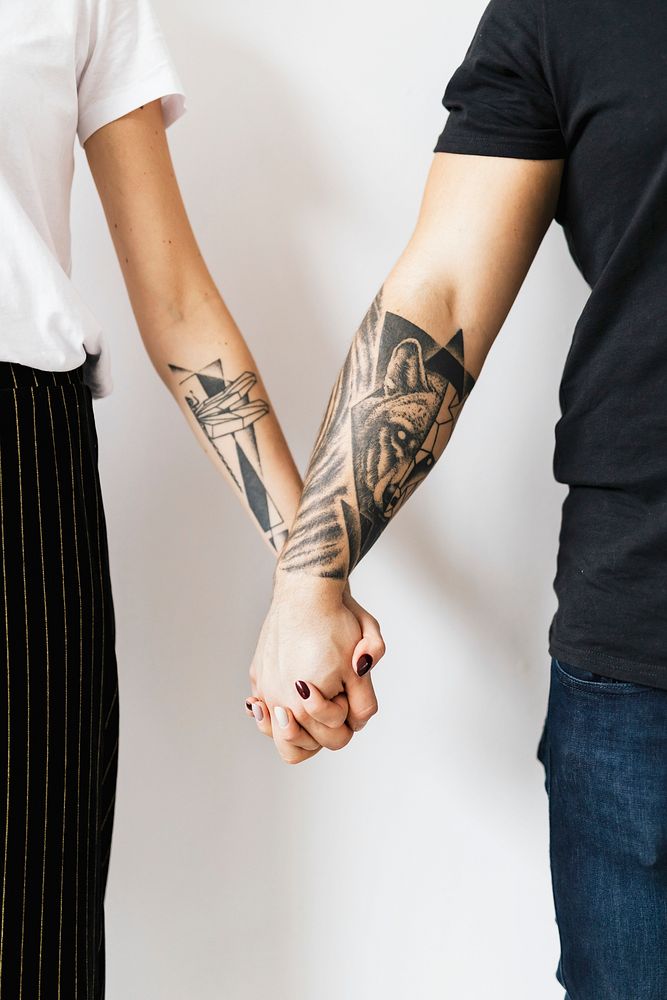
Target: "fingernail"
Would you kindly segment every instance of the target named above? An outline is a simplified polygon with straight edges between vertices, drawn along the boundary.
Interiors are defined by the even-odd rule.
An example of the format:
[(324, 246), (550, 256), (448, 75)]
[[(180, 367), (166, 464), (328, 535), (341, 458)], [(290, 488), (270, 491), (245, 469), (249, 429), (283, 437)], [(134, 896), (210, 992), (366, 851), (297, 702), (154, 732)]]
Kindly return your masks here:
[(309, 687), (306, 682), (299, 680), (295, 682), (295, 686), (298, 693), (302, 699), (307, 700), (310, 696), (311, 692)]
[(274, 709), (274, 713), (277, 721), (280, 728), (286, 728), (289, 724), (289, 719), (288, 715), (286, 711), (283, 707), (276, 706)]
[(365, 654), (357, 661), (356, 672), (360, 677), (366, 674), (371, 668), (373, 664), (373, 658), (369, 654)]
[(250, 711), (252, 712), (252, 701), (251, 703), (248, 699), (245, 703), (246, 708)]
[(261, 705), (258, 703), (253, 703), (251, 709), (254, 716), (257, 722), (261, 722), (264, 718), (264, 714)]

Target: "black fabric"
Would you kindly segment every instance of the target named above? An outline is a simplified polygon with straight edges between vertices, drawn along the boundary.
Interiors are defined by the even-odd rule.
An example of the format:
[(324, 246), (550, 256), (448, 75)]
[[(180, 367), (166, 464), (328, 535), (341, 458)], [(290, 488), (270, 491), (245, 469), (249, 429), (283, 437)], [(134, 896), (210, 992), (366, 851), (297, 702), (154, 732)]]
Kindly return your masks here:
[(0, 774), (4, 777), (0, 805), (0, 856), (2, 905), (0, 919), (0, 994), (1, 998), (100, 1000), (105, 991), (103, 900), (109, 862), (115, 794), (118, 735), (118, 698), (113, 616), (105, 526), (97, 469), (97, 446), (89, 389), (83, 384), (81, 372), (51, 374), (1, 362), (0, 379)]
[(667, 7), (663, 0), (628, 3), (623, 0), (491, 0), (462, 65), (454, 74), (443, 97), (450, 114), (435, 151), (537, 159), (564, 158), (564, 173), (556, 218), (564, 229), (571, 255), (592, 290), (575, 330), (560, 388), (561, 418), (556, 426), (555, 477), (570, 487), (564, 504), (555, 587), (559, 605), (549, 633), (551, 655), (599, 673), (667, 688), (667, 102), (666, 97)]

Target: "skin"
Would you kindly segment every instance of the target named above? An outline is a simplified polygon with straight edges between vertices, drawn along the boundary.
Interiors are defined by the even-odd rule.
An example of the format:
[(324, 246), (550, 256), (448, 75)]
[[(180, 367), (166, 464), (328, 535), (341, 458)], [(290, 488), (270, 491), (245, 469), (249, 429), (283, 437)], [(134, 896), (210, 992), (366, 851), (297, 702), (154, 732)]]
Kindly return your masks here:
[[(263, 482), (287, 528), (293, 522), (301, 492), (302, 483), (250, 351), (214, 283), (199, 250), (184, 207), (167, 144), (160, 103), (155, 101), (101, 128), (86, 141), (85, 152), (102, 203), (143, 343), (155, 368), (175, 398), (201, 446), (253, 517), (252, 503), (228, 471), (187, 400), (188, 390), (182, 371), (197, 372), (219, 359), (227, 380), (234, 380), (249, 371), (255, 378), (248, 401), (265, 401), (264, 413), (253, 423)], [(376, 704), (371, 681), (358, 679), (351, 664), (367, 653), (377, 662), (385, 651), (377, 621), (355, 602), (346, 587), (342, 598), (348, 613), (345, 637), (348, 650), (348, 667), (341, 671), (340, 699), (333, 705), (323, 698), (311, 715), (299, 713), (305, 725), (299, 725), (286, 703), (288, 744), (278, 726), (276, 742), (289, 755), (298, 750), (300, 760), (324, 747), (337, 749), (349, 743), (355, 729)], [(262, 674), (267, 685), (271, 671), (267, 663)], [(281, 706), (272, 698), (272, 708)]]
[[(295, 680), (313, 681), (324, 697), (334, 701), (345, 688), (346, 671), (357, 632), (343, 597), (350, 573), (359, 557), (339, 510), (341, 495), (358, 516), (360, 504), (354, 469), (368, 468), (373, 442), (364, 439), (365, 427), (352, 422), (353, 403), (375, 390), (385, 318), (390, 313), (406, 330), (413, 324), (435, 350), (447, 346), (459, 330), (465, 346), (465, 369), (476, 381), (486, 357), (514, 301), (555, 212), (563, 169), (563, 160), (540, 161), (441, 153), (434, 157), (414, 234), (386, 281), (370, 315), (375, 318), (362, 324), (334, 390), (326, 424), (318, 439), (306, 478), (304, 493), (291, 535), (278, 560), (272, 602), (259, 637), (251, 672), (254, 693), (269, 707), (287, 704), (304, 727), (312, 704), (299, 698), (294, 689)], [(332, 545), (332, 530), (324, 537), (323, 525), (343, 526)], [(319, 698), (312, 703), (318, 715), (325, 710)], [(291, 762), (306, 758), (295, 747)], [(376, 361), (362, 371), (364, 356)], [(292, 741), (292, 731), (285, 730), (283, 740)], [(331, 459), (341, 459), (332, 475)], [(381, 529), (390, 519), (377, 518)]]

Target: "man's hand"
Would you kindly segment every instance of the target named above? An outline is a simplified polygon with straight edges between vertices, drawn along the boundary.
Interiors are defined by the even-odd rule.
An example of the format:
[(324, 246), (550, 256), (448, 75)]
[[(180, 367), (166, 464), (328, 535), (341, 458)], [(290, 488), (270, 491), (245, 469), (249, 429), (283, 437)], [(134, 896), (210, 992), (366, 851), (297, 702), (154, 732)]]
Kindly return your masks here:
[(384, 643), (377, 623), (351, 596), (342, 582), (309, 577), (302, 579), (293, 573), (288, 576), (278, 571), (272, 603), (262, 629), (251, 669), (253, 697), (246, 702), (248, 714), (253, 714), (261, 731), (273, 737), (280, 756), (288, 763), (298, 763), (314, 755), (322, 746), (336, 751), (347, 745), (355, 731), (363, 727), (377, 710), (377, 700), (369, 674), (370, 668), (384, 655)]

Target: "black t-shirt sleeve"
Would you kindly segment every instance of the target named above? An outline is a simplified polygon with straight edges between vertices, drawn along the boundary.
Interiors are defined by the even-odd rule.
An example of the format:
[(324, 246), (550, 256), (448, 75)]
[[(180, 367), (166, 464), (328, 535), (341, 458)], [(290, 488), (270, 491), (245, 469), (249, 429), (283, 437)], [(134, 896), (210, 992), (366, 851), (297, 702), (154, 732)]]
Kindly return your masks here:
[(545, 78), (542, 56), (541, 0), (491, 0), (483, 15), (464, 60), (447, 85), (443, 103), (450, 113), (443, 131), (434, 151), (535, 159), (555, 159), (564, 157), (566, 150), (553, 97)]

